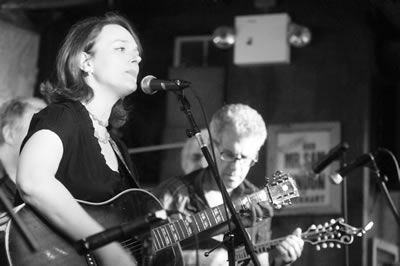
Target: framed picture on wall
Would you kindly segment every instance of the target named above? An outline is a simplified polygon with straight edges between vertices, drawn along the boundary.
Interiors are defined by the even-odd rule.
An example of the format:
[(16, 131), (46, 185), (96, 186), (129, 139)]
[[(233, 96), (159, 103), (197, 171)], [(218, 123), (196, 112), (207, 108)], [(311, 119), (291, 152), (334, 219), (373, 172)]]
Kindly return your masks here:
[(300, 197), (292, 200), (292, 205), (276, 211), (275, 215), (291, 215), (300, 214), (304, 215), (333, 214), (337, 214), (341, 212), (342, 204), (342, 191), (341, 186), (332, 184), (329, 180), (329, 175), (338, 169), (339, 165), (338, 161), (334, 161), (323, 170), (318, 176), (311, 173), (312, 166), (322, 158), (335, 146), (340, 143), (340, 122), (318, 122), (316, 123), (272, 124), (268, 128), (266, 173), (268, 175), (280, 170), (288, 174), (294, 178), (299, 189)]

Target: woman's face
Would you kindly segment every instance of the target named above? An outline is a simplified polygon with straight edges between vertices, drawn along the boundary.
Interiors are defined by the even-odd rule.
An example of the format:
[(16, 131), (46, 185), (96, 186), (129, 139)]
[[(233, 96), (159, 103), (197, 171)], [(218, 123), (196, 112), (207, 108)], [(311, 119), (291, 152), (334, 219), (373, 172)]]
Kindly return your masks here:
[(123, 27), (119, 25), (111, 24), (103, 27), (100, 33), (96, 39), (88, 62), (89, 66), (89, 74), (87, 79), (88, 85), (92, 87), (95, 91), (99, 87), (113, 93), (119, 98), (128, 95), (137, 89), (137, 78), (139, 71), (139, 64), (141, 60), (138, 44), (130, 33)]

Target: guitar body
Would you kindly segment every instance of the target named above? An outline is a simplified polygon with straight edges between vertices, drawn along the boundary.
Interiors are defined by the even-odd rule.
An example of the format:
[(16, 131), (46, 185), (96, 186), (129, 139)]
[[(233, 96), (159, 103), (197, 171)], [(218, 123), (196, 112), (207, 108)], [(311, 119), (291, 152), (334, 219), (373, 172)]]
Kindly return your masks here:
[[(7, 227), (5, 241), (7, 257), (10, 265), (23, 266), (32, 266), (36, 265), (40, 266), (53, 265), (72, 265), (76, 266), (83, 265), (98, 265), (90, 254), (80, 255), (76, 250), (73, 243), (57, 231), (43, 219), (31, 208), (25, 205), (17, 213), (27, 230), (32, 234), (34, 239), (38, 244), (39, 250), (34, 252), (32, 251), (14, 223), (10, 222)], [(122, 192), (113, 198), (107, 201), (99, 203), (94, 203), (77, 200), (87, 212), (97, 221), (107, 228), (127, 223), (132, 222), (136, 219), (162, 209), (160, 202), (151, 194), (143, 190), (137, 189), (130, 189)], [(181, 251), (179, 244), (174, 244), (169, 247), (157, 252), (152, 256), (151, 265), (183, 265)], [(145, 242), (143, 237), (150, 235), (150, 230), (139, 236), (133, 236), (127, 240), (123, 240), (120, 244), (128, 246), (132, 253), (141, 265), (143, 261), (142, 254), (142, 248)], [(151, 226), (159, 226), (170, 222), (167, 220), (163, 220)]]

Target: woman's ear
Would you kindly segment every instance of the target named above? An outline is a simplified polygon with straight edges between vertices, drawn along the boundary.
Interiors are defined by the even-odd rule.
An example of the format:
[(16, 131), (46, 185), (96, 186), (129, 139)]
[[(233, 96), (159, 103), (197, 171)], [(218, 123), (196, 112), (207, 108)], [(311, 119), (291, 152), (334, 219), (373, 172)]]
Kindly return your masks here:
[(89, 73), (93, 73), (93, 69), (92, 68), (90, 58), (91, 60), (91, 55), (85, 52), (82, 52), (80, 56), (80, 69), (86, 73), (89, 74)]

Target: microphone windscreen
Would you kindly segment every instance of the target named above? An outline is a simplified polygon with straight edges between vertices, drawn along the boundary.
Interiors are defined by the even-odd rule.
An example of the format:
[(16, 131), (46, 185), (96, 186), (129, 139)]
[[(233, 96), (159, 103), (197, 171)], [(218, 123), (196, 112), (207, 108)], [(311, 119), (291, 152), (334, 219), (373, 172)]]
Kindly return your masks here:
[(343, 177), (338, 173), (333, 173), (335, 174), (332, 174), (328, 177), (330, 177), (330, 181), (335, 184), (338, 185), (343, 181)]
[(154, 94), (158, 91), (156, 90), (152, 90), (150, 84), (152, 80), (156, 79), (157, 78), (151, 75), (146, 75), (141, 81), (141, 88), (144, 93), (149, 95)]

